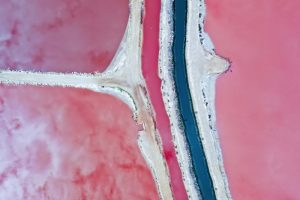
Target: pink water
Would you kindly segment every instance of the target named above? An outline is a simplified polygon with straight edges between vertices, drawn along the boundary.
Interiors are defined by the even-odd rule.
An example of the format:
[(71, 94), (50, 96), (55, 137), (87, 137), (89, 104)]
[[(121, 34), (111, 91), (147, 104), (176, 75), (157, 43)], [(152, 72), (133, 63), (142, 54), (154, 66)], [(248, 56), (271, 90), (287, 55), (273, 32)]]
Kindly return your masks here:
[(0, 86), (0, 160), (0, 200), (7, 200), (41, 200), (46, 199), (57, 200), (97, 200), (101, 199), (114, 200), (126, 199), (131, 200), (148, 200), (159, 199), (153, 178), (137, 144), (138, 127), (132, 118), (132, 112), (123, 102), (111, 96), (80, 89), (49, 87)]
[(166, 160), (168, 165), (171, 178), (171, 184), (174, 196), (176, 200), (182, 200), (187, 199), (187, 195), (184, 187), (180, 170), (176, 156), (174, 146), (172, 139), (170, 128), (170, 122), (165, 109), (162, 97), (161, 86), (161, 81), (158, 76), (158, 64), (159, 42), (159, 28), (160, 6), (160, 0), (145, 0), (145, 15), (143, 24), (144, 34), (143, 38), (142, 61), (142, 68), (144, 77), (146, 81), (148, 90), (150, 94), (150, 98), (156, 114), (156, 119), (157, 127), (162, 139), (164, 152)]
[(300, 28), (299, 24), (300, 18), (300, 1), (294, 0), (287, 1), (281, 0), (254, 0), (250, 1), (230, 0), (206, 0), (207, 6), (206, 28), (214, 43), (219, 54), (229, 58), (232, 62), (231, 71), (223, 75), (217, 82), (217, 97), (216, 101), (217, 111), (217, 124), (220, 135), (226, 169), (233, 198), (237, 200), (295, 200), (300, 199), (300, 175), (299, 171), (300, 167), (300, 108), (299, 104), (300, 100), (300, 66)]
[(56, 0), (47, 0), (42, 1), (38, 0), (14, 1), (0, 0), (0, 69), (17, 69), (41, 71), (70, 72), (89, 72), (104, 71), (111, 61), (121, 41), (127, 24), (129, 11), (128, 6), (128, 0)]
[[(2, 168), (0, 179), (2, 184), (6, 184), (0, 192), (0, 197), (6, 195), (23, 195), (22, 198), (37, 199), (43, 198), (47, 195), (52, 198), (71, 199), (79, 196), (83, 199), (157, 199), (157, 193), (150, 173), (137, 147), (137, 128), (131, 118), (129, 109), (118, 101), (106, 95), (75, 89), (24, 87), (1, 87), (0, 92), (1, 98), (0, 107), (2, 134), (5, 140), (1, 145), (9, 152), (3, 152), (3, 156), (8, 160), (6, 166)], [(1, 0), (0, 12), (0, 69), (66, 72), (92, 72), (105, 70), (116, 51), (123, 36), (128, 17), (128, 0), (94, 1), (89, 0), (83, 1), (58, 0), (41, 2), (36, 0), (14, 2)], [(153, 1), (147, 0), (146, 5), (144, 24), (143, 71), (156, 114), (157, 126), (162, 137), (164, 150), (171, 176), (171, 183), (175, 198), (180, 200), (187, 199), (170, 132), (170, 123), (163, 104), (161, 90), (161, 82), (157, 75), (158, 65), (158, 45), (160, 0)], [(27, 139), (23, 144), (18, 135), (26, 134)], [(72, 164), (64, 162), (69, 159)], [(18, 189), (12, 190), (12, 185)], [(12, 196), (5, 196), (6, 200)]]

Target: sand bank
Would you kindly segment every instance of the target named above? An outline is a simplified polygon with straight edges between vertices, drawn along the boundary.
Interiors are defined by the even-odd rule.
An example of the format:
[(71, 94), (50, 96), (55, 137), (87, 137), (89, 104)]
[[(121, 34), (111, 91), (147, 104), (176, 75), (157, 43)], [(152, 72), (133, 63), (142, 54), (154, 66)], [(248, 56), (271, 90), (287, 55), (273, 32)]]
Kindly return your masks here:
[(208, 36), (203, 29), (203, 23), (205, 15), (205, 5), (203, 0), (188, 0), (188, 12), (186, 44), (186, 59), (190, 91), (192, 96), (193, 106), (204, 150), (208, 164), (208, 166), (212, 179), (216, 196), (217, 199), (222, 200), (231, 199), (227, 179), (224, 168), (221, 150), (216, 127), (215, 102), (215, 82), (219, 74), (223, 73), (228, 69), (229, 63), (224, 59), (216, 55), (213, 50), (213, 46)]

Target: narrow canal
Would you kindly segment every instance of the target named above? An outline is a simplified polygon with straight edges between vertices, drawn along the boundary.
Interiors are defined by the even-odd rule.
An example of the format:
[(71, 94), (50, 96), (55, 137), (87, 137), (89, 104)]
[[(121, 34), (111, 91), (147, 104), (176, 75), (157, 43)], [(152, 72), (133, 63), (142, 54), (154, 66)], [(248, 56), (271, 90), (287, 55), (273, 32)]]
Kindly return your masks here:
[(187, 141), (189, 145), (189, 149), (191, 156), (192, 163), (197, 185), (200, 192), (203, 200), (214, 200), (216, 199), (214, 190), (207, 163), (202, 145), (199, 136), (199, 132), (193, 109), (191, 97), (189, 89), (187, 74), (185, 56), (186, 25), (187, 17), (187, 0), (175, 0), (173, 5), (174, 13), (174, 38), (173, 47), (174, 77), (177, 95), (178, 97), (179, 107), (186, 137)]

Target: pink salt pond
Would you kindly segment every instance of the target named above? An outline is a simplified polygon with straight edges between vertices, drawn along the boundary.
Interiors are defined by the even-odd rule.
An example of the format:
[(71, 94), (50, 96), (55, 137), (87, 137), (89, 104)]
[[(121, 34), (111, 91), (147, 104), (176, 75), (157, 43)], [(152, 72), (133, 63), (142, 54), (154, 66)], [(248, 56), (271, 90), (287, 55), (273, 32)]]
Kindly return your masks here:
[(92, 0), (51, 0), (41, 1), (37, 0), (15, 1), (0, 0), (0, 69), (24, 70), (64, 72), (100, 72), (104, 71), (111, 61), (123, 37), (127, 23), (129, 11), (128, 0), (100, 0), (96, 1)]
[(300, 60), (300, 29), (299, 25), (300, 17), (300, 1), (296, 0), (285, 1), (259, 0), (246, 1), (234, 0), (206, 0), (207, 6), (206, 28), (214, 43), (219, 54), (229, 58), (232, 62), (231, 72), (225, 74), (217, 81), (217, 97), (216, 101), (217, 111), (217, 126), (220, 134), (226, 170), (233, 199), (238, 200), (295, 200), (300, 199), (300, 170), (300, 104), (300, 70), (299, 66)]
[(158, 199), (155, 183), (137, 145), (137, 127), (131, 116), (131, 112), (125, 104), (111, 96), (80, 89), (20, 86), (16, 87), (0, 86), (0, 93), (0, 158), (1, 162), (0, 169), (0, 199), (29, 199), (33, 200), (50, 199), (72, 200), (127, 199), (143, 199), (148, 200)]

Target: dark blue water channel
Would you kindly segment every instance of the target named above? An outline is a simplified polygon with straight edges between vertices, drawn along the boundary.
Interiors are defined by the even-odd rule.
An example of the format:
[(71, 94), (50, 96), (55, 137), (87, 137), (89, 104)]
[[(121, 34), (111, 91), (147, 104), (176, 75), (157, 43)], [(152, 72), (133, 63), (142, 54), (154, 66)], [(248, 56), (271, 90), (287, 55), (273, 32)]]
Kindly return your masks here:
[(183, 125), (191, 156), (192, 165), (198, 188), (203, 199), (206, 200), (214, 200), (216, 199), (214, 190), (206, 159), (201, 141), (199, 137), (199, 129), (198, 129), (192, 103), (191, 96), (188, 83), (185, 56), (186, 27), (187, 15), (187, 0), (175, 0), (173, 5), (174, 29), (173, 54), (174, 70), (174, 76), (177, 95), (178, 96), (179, 108)]

